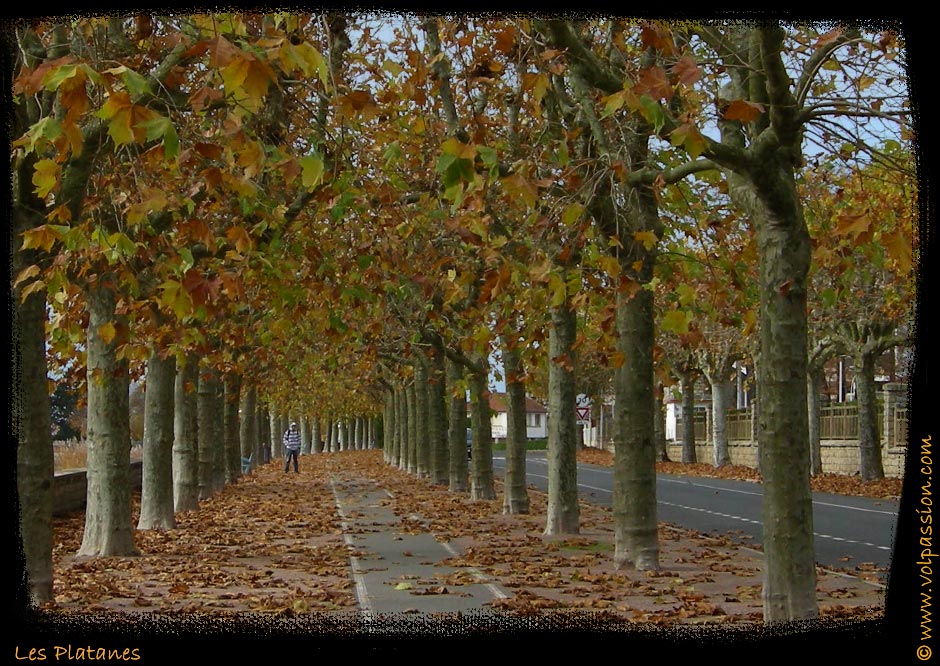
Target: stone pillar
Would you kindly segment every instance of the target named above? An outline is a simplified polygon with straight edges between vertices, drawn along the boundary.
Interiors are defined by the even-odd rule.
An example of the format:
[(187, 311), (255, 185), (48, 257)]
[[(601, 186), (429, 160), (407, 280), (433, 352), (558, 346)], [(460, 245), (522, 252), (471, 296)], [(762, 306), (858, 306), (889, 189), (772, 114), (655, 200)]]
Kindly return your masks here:
[(882, 390), (884, 407), (883, 426), (883, 441), (885, 447), (895, 447), (902, 446), (906, 443), (896, 441), (896, 436), (894, 419), (896, 410), (906, 408), (907, 392), (907, 388), (906, 384), (900, 383), (889, 383), (884, 385)]

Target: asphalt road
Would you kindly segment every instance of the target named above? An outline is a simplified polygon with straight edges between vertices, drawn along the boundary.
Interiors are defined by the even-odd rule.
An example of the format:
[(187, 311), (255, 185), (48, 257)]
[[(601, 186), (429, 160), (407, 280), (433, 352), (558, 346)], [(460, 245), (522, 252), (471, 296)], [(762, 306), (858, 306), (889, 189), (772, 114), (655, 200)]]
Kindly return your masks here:
[[(747, 544), (760, 544), (762, 537), (761, 513), (762, 485), (752, 482), (668, 475), (659, 475), (657, 479), (657, 508), (660, 521), (706, 533), (726, 535)], [(815, 547), (817, 563), (824, 566), (850, 568), (866, 563), (889, 568), (898, 509), (898, 501), (813, 493)], [(578, 481), (581, 498), (607, 506), (612, 504), (613, 470), (607, 467), (579, 464)], [(527, 482), (543, 490), (547, 490), (547, 463), (543, 452), (529, 452), (527, 458)], [(494, 469), (501, 475), (505, 468), (505, 456), (494, 453)]]

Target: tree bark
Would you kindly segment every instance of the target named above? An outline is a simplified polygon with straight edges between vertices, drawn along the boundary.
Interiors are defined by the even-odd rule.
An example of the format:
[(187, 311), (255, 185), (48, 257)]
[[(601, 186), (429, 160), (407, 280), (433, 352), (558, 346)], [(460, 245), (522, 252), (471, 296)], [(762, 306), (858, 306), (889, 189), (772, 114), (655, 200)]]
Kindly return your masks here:
[(240, 456), (245, 459), (251, 457), (251, 465), (249, 471), (257, 466), (260, 462), (259, 447), (257, 439), (257, 392), (253, 383), (245, 383), (242, 387), (239, 407), (241, 415), (239, 440), (240, 446)]
[(669, 461), (666, 439), (666, 416), (665, 405), (663, 404), (664, 390), (662, 383), (657, 383), (655, 387), (653, 398), (655, 460), (665, 462)]
[[(129, 378), (127, 362), (116, 357), (117, 345), (126, 341), (127, 319), (116, 314), (116, 296), (113, 288), (106, 283), (107, 276), (99, 276), (98, 282), (86, 290), (87, 308), (89, 316), (87, 331), (87, 392), (88, 396), (87, 489), (84, 535), (78, 555), (99, 557), (137, 555), (131, 512), (129, 399)], [(102, 331), (109, 325), (117, 329), (117, 334), (109, 341), (102, 337)]]
[(217, 389), (217, 380), (212, 370), (208, 368), (201, 368), (199, 373), (197, 401), (198, 425), (197, 448), (197, 461), (199, 496), (200, 501), (207, 499), (212, 496), (214, 489), (214, 478), (215, 452), (216, 420), (215, 400)]
[(447, 383), (449, 391), (448, 430), (449, 464), (449, 491), (454, 492), (468, 492), (468, 465), (466, 449), (467, 409), (467, 399), (464, 391), (456, 388), (462, 385), (463, 367), (459, 364), (449, 359), (446, 364), (447, 374)]
[(527, 490), (526, 468), (527, 442), (525, 384), (520, 380), (522, 365), (519, 353), (504, 343), (502, 353), (506, 379), (507, 407), (506, 467), (504, 481), (504, 491), (503, 514), (528, 514), (530, 510), (530, 502)]
[(406, 449), (405, 470), (410, 474), (416, 475), (418, 470), (418, 455), (417, 448), (418, 444), (417, 425), (416, 385), (413, 381), (405, 390), (406, 432)]
[(706, 377), (710, 384), (712, 400), (712, 431), (713, 463), (716, 468), (731, 464), (727, 427), (727, 412), (730, 401), (731, 386), (726, 380), (724, 374), (715, 375), (707, 372)]
[(884, 478), (883, 463), (881, 449), (880, 435), (877, 425), (877, 402), (874, 376), (875, 372), (875, 355), (858, 351), (854, 357), (858, 411), (858, 424), (860, 476), (863, 481), (870, 481)]
[(577, 534), (579, 530), (579, 512), (577, 478), (577, 445), (575, 372), (576, 354), (574, 347), (576, 339), (576, 313), (565, 304), (552, 310), (552, 320), (549, 337), (549, 410), (547, 464), (548, 462), (548, 501), (545, 534)]
[(760, 363), (758, 369), (758, 435), (764, 483), (764, 504), (763, 519), (767, 573), (764, 588), (764, 619), (769, 622), (815, 617), (817, 613), (812, 501), (809, 483), (810, 452), (806, 400), (807, 341), (806, 280), (810, 257), (809, 237), (798, 198), (792, 168), (765, 160), (759, 169), (757, 192), (766, 214), (756, 216), (760, 259)]
[(311, 449), (313, 453), (323, 453), (322, 437), (321, 420), (318, 415), (311, 417)]
[(236, 482), (241, 475), (241, 453), (239, 412), (241, 388), (241, 375), (234, 373), (230, 373), (225, 377), (223, 398), (224, 412), (224, 430), (225, 472), (225, 481), (230, 484)]
[(808, 426), (811, 462), (810, 471), (811, 475), (816, 476), (822, 474), (820, 425), (821, 405), (819, 387), (822, 369), (809, 368), (807, 375), (807, 394)]
[[(53, 495), (54, 461), (45, 349), (46, 298), (43, 292), (31, 294), (24, 302), (20, 297), (20, 288), (13, 289), (13, 330), (16, 334), (13, 351), (13, 375), (15, 379), (13, 414), (17, 437), (17, 460), (16, 479), (18, 496), (19, 526), (25, 560), (25, 572), (28, 578), (28, 592), (31, 603), (38, 604), (53, 600)], [(14, 263), (17, 274), (25, 265)], [(19, 252), (10, 255), (21, 259)]]
[(429, 431), (431, 452), (430, 468), (431, 482), (436, 485), (447, 485), (449, 477), (448, 470), (449, 454), (447, 436), (446, 391), (444, 357), (438, 350), (433, 350), (431, 358), (429, 380)]
[[(26, 282), (11, 288), (11, 331), (15, 339), (12, 348), (12, 377), (15, 381), (11, 409), (16, 437), (16, 470), (18, 525), (23, 546), (29, 603), (39, 604), (53, 600), (53, 494), (54, 458), (45, 345), (46, 299), (45, 290), (32, 293), (23, 301), (22, 292)], [(20, 249), (21, 233), (46, 223), (45, 202), (36, 195), (32, 180), (39, 157), (33, 152), (13, 161), (12, 206), (9, 239), (9, 254), (13, 278), (30, 265), (42, 264), (39, 251)], [(38, 98), (20, 96), (14, 101), (12, 96), (4, 98), (12, 107), (14, 114), (10, 125), (11, 137), (19, 137), (41, 117), (41, 106)], [(12, 91), (13, 66), (4, 67), (4, 90)], [(39, 62), (28, 55), (26, 61), (31, 67)], [(21, 47), (19, 54), (25, 56), (29, 50)]]
[(470, 403), (472, 431), (472, 459), (470, 467), (470, 499), (475, 500), (496, 499), (492, 459), (492, 425), (488, 397), (487, 376), (486, 372), (470, 372)]
[(619, 569), (634, 567), (638, 570), (653, 570), (659, 567), (658, 529), (656, 507), (655, 445), (653, 441), (654, 419), (652, 412), (653, 378), (652, 352), (654, 339), (652, 293), (642, 288), (632, 296), (617, 292), (617, 319), (618, 351), (624, 355), (625, 363), (615, 371), (615, 453), (613, 511), (615, 534), (615, 564)]
[(176, 373), (176, 361), (174, 356), (162, 357), (159, 350), (154, 349), (147, 365), (143, 445), (143, 465), (140, 514), (137, 528), (143, 530), (166, 530), (175, 528), (174, 487), (173, 478), (174, 410), (174, 388)]
[(415, 396), (415, 434), (416, 456), (416, 469), (418, 478), (430, 478), (430, 442), (428, 424), (429, 417), (428, 388), (428, 369), (424, 358), (420, 358), (414, 365), (415, 380), (414, 384)]
[(199, 496), (198, 475), (198, 411), (197, 398), (198, 376), (198, 362), (196, 356), (190, 353), (176, 375), (174, 394), (174, 433), (173, 456), (174, 502), (176, 512), (192, 511), (198, 509)]
[(695, 412), (694, 408), (695, 400), (695, 378), (694, 371), (688, 369), (680, 371), (680, 383), (682, 394), (683, 427), (682, 432), (682, 463), (697, 463), (695, 428)]

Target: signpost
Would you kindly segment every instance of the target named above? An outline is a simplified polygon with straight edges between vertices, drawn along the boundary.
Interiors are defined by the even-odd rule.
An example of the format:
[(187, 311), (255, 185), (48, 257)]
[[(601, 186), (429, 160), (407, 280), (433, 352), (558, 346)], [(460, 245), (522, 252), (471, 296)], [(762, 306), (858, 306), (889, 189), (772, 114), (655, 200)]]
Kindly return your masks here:
[(590, 426), (590, 417), (591, 401), (589, 397), (583, 394), (579, 394), (576, 398), (576, 410), (577, 422), (583, 425)]

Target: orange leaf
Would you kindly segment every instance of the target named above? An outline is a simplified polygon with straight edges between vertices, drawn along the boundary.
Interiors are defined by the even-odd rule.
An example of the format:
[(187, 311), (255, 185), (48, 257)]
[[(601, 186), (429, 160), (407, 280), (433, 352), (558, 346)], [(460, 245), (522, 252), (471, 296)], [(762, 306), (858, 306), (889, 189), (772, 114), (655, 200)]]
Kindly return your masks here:
[(742, 100), (733, 100), (725, 109), (723, 115), (726, 120), (737, 120), (746, 123), (753, 121), (764, 111), (763, 105)]

